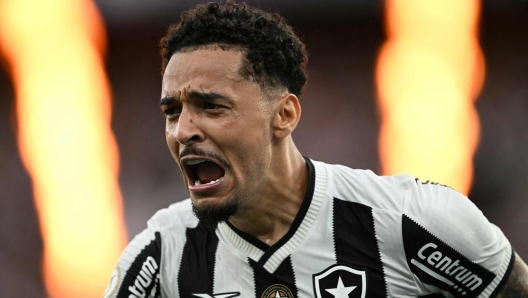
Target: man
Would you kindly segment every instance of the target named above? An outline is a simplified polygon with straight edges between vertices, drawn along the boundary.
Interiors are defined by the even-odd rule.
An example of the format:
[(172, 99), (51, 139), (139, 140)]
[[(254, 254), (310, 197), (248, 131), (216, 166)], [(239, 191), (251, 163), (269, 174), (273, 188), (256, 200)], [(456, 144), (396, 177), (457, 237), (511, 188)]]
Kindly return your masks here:
[(120, 258), (105, 297), (216, 297), (289, 297), (414, 297), (434, 295), (449, 297), (528, 297), (528, 270), (499, 229), (490, 223), (468, 199), (450, 188), (430, 183), (422, 183), (407, 175), (380, 177), (370, 172), (314, 161), (302, 156), (290, 136), (300, 119), (301, 109), (298, 98), (306, 81), (305, 67), (307, 56), (303, 45), (282, 18), (245, 6), (229, 2), (224, 6), (214, 3), (198, 6), (182, 15), (181, 22), (170, 28), (167, 36), (162, 39), (163, 75), (161, 107), (166, 116), (166, 138), (170, 151), (181, 169), (190, 198), (158, 212), (148, 223), (147, 229), (134, 238)]

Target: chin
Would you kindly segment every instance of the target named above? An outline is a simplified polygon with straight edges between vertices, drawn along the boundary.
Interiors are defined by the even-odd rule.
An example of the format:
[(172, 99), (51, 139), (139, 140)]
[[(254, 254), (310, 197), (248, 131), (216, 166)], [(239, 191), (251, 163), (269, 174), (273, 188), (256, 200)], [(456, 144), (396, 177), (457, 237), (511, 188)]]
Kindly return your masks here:
[(209, 204), (205, 202), (199, 202), (202, 204), (195, 204), (193, 199), (192, 208), (193, 212), (199, 220), (201, 224), (209, 228), (215, 228), (218, 224), (218, 223), (227, 221), (231, 216), (237, 213), (238, 209), (238, 203), (234, 200), (228, 200), (224, 202), (217, 204)]

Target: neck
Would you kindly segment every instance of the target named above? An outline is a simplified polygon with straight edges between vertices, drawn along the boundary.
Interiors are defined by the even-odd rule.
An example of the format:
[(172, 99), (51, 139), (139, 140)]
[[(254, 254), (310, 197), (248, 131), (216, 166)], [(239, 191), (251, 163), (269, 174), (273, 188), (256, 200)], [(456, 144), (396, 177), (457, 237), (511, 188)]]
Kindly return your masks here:
[(273, 245), (287, 233), (300, 209), (305, 195), (308, 179), (308, 171), (305, 160), (290, 139), (290, 145), (285, 148), (280, 154), (274, 154), (271, 163), (270, 170), (265, 180), (256, 192), (255, 196), (245, 205), (240, 207), (236, 215), (232, 216), (229, 220), (236, 228), (253, 236), (265, 243), (269, 245)]

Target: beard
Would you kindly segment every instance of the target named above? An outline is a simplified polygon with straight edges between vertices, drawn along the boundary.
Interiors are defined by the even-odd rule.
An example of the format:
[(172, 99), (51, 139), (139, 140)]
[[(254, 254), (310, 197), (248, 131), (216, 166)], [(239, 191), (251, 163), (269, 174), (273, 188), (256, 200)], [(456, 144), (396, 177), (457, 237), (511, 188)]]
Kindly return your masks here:
[(201, 224), (208, 228), (215, 228), (219, 223), (227, 221), (231, 216), (237, 213), (238, 209), (238, 205), (237, 200), (231, 199), (220, 205), (197, 207), (193, 202), (192, 206), (192, 210), (195, 215), (199, 220)]

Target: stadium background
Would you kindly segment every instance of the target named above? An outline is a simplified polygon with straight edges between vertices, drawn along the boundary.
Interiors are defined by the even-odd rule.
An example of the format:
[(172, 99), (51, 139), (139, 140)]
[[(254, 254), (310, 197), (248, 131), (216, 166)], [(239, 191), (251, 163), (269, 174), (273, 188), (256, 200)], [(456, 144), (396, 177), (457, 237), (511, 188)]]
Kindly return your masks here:
[[(280, 12), (295, 28), (307, 46), (309, 54), (309, 83), (302, 97), (303, 115), (300, 125), (294, 133), (294, 139), (301, 152), (311, 158), (379, 172), (378, 139), (379, 123), (376, 108), (376, 92), (374, 72), (379, 49), (385, 38), (383, 23), (383, 3), (379, 1), (358, 0), (308, 1), (287, 1), (262, 0), (247, 2), (267, 10)], [(143, 229), (147, 220), (155, 211), (187, 196), (182, 184), (179, 172), (166, 147), (163, 130), (165, 121), (158, 108), (160, 89), (160, 62), (157, 43), (169, 24), (177, 20), (181, 12), (196, 2), (160, 0), (153, 1), (127, 0), (101, 1), (96, 2), (105, 20), (108, 39), (106, 67), (112, 90), (113, 105), (112, 126), (119, 147), (120, 163), (119, 181), (124, 202), (125, 219), (129, 238)], [(476, 105), (481, 124), (481, 134), (478, 148), (474, 158), (474, 179), (469, 196), (490, 220), (501, 228), (522, 257), (528, 259), (528, 116), (528, 3), (524, 1), (489, 1), (483, 1), (480, 25), (480, 43), (486, 59), (486, 79)], [(42, 247), (30, 178), (22, 164), (16, 143), (16, 117), (14, 113), (14, 88), (5, 67), (0, 74), (0, 297), (46, 297), (39, 267)]]

